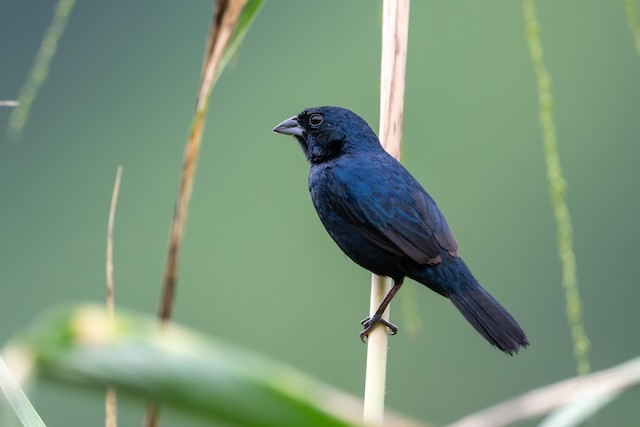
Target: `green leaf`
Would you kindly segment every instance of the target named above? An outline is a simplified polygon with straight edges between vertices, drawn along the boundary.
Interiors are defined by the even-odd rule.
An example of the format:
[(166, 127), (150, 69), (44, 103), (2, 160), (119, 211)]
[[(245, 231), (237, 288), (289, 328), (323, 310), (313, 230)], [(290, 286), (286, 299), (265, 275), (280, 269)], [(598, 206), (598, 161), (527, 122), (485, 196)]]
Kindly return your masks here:
[[(42, 374), (53, 379), (103, 388), (108, 385), (145, 399), (152, 399), (162, 405), (170, 405), (211, 420), (239, 426), (271, 426), (290, 427), (309, 426), (339, 427), (360, 425), (362, 406), (358, 399), (316, 381), (286, 366), (233, 347), (225, 343), (173, 325), (159, 326), (154, 318), (120, 312), (110, 321), (104, 308), (92, 305), (84, 305), (54, 310), (38, 320), (25, 336), (24, 345), (35, 361), (36, 369)], [(402, 425), (416, 425), (403, 420)]]
[(244, 38), (254, 20), (264, 3), (264, 0), (249, 0), (242, 11), (230, 40), (223, 53), (220, 62), (216, 79), (220, 76), (228, 63), (236, 52)]

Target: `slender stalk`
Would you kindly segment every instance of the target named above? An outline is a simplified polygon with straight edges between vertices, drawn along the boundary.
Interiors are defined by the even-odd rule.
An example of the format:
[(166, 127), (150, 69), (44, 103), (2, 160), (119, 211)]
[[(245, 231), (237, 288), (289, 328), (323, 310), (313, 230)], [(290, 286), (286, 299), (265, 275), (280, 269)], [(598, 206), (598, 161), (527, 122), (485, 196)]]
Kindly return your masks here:
[[(363, 419), (367, 424), (374, 425), (382, 425), (384, 420), (384, 408), (386, 377), (388, 337), (385, 325), (380, 325), (372, 330), (367, 339), (367, 352), (365, 385)], [(391, 287), (391, 279), (375, 275), (372, 275), (371, 284), (370, 311), (370, 315), (373, 315)], [(383, 317), (388, 320), (390, 312), (390, 307), (386, 308)]]
[[(115, 291), (114, 278), (113, 255), (113, 236), (116, 210), (122, 173), (122, 166), (118, 166), (112, 196), (109, 214), (107, 236), (106, 272), (107, 294), (107, 313), (110, 322), (113, 322), (115, 308), (114, 289)], [(105, 427), (117, 427), (117, 395), (114, 387), (108, 387), (105, 399)]]
[[(379, 135), (384, 148), (395, 157), (399, 159), (402, 128), (404, 89), (408, 35), (409, 0), (383, 0), (383, 9), (380, 102), (380, 126)], [(384, 421), (384, 404), (388, 337), (385, 326), (379, 325), (370, 334), (368, 338), (363, 419), (368, 425), (382, 425)], [(373, 275), (371, 282), (370, 315), (373, 315), (392, 285), (390, 279)], [(389, 316), (389, 307), (383, 317), (388, 320)]]
[(233, 34), (236, 25), (247, 0), (223, 0), (216, 2), (215, 6), (204, 60), (200, 86), (198, 93), (195, 116), (190, 130), (184, 156), (180, 186), (175, 208), (173, 221), (170, 234), (170, 240), (164, 279), (163, 291), (158, 315), (162, 322), (168, 321), (171, 317), (177, 274), (180, 248), (184, 231), (194, 178), (197, 160), (199, 153), (209, 97), (219, 71), (219, 66), (225, 50)]
[(625, 7), (628, 24), (630, 30), (634, 38), (636, 49), (640, 55), (640, 18), (638, 10), (637, 0), (625, 0)]
[(551, 204), (557, 228), (557, 241), (559, 254), (562, 266), (562, 286), (565, 291), (566, 309), (574, 347), (574, 353), (578, 374), (587, 374), (590, 370), (589, 353), (589, 342), (585, 332), (582, 313), (582, 303), (578, 289), (576, 263), (573, 247), (573, 231), (568, 207), (565, 196), (566, 190), (566, 181), (563, 176), (560, 163), (553, 111), (553, 100), (551, 92), (551, 78), (545, 66), (543, 56), (543, 50), (540, 37), (540, 28), (536, 13), (534, 0), (523, 0), (523, 8), (531, 59), (537, 80), (539, 100), (539, 120), (543, 136), (544, 151)]
[(0, 107), (17, 107), (21, 104), (18, 101), (14, 100), (3, 100), (1, 101), (0, 102)]
[(105, 398), (105, 427), (117, 427), (117, 393), (115, 387), (108, 387)]
[(107, 237), (106, 273), (107, 293), (107, 310), (110, 319), (113, 319), (115, 306), (114, 297), (114, 278), (113, 255), (113, 238), (115, 218), (122, 172), (122, 166), (118, 166), (112, 196), (109, 214)]
[[(221, 62), (226, 50), (236, 31), (237, 25), (248, 0), (218, 0), (215, 5), (204, 55), (202, 71), (195, 112), (185, 149), (180, 185), (176, 202), (169, 240), (169, 246), (163, 282), (162, 293), (158, 310), (158, 316), (162, 325), (167, 324), (171, 318), (176, 287), (180, 252), (192, 190), (205, 120), (208, 109), (210, 95), (217, 78), (222, 69)], [(150, 402), (147, 408), (144, 424), (147, 427), (154, 427), (158, 425), (158, 407), (154, 402)]]

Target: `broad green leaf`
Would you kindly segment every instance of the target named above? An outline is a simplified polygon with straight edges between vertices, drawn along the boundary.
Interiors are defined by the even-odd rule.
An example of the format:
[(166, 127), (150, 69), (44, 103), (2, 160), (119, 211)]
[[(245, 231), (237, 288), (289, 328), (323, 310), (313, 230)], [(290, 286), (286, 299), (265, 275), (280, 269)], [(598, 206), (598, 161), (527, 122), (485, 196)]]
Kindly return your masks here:
[[(173, 325), (159, 327), (155, 318), (118, 312), (114, 321), (110, 322), (105, 310), (98, 306), (86, 305), (58, 309), (39, 319), (25, 336), (24, 344), (34, 359), (36, 368), (41, 374), (54, 379), (103, 388), (109, 384), (121, 391), (182, 409), (189, 413), (231, 425), (264, 427), (268, 426), (291, 427), (308, 426), (358, 426), (362, 411), (361, 403), (353, 397), (316, 381), (286, 366), (233, 347), (228, 344)], [(402, 420), (388, 425), (416, 425)]]

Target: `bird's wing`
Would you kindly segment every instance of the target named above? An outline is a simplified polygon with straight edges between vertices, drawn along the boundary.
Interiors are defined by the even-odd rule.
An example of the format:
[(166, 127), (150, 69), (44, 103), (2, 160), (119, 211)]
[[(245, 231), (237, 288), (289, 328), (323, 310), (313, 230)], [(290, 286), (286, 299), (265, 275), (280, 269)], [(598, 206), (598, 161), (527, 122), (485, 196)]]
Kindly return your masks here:
[(450, 254), (457, 257), (458, 245), (444, 217), (433, 200), (416, 181), (411, 178), (409, 182), (403, 179), (383, 185), (377, 189), (369, 185), (360, 186), (356, 183), (339, 180), (333, 181), (329, 199), (332, 208), (349, 222), (370, 242), (394, 254), (407, 257), (421, 264), (439, 264), (441, 260), (440, 252), (442, 248)]

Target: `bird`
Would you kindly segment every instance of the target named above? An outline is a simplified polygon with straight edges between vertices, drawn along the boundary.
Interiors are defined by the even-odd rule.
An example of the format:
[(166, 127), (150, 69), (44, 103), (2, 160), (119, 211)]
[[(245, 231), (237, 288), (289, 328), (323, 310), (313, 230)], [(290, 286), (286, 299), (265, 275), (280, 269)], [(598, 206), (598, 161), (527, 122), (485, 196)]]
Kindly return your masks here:
[(529, 345), (529, 340), (520, 326), (504, 307), (481, 286), (458, 253), (459, 246), (435, 201), (402, 164), (384, 150), (377, 136), (364, 119), (348, 109), (334, 106), (323, 106), (305, 109), (296, 116), (290, 117), (273, 128), (273, 132), (295, 137), (310, 164), (308, 185), (314, 207), (327, 232), (343, 252), (355, 263), (375, 274), (392, 278), (393, 285), (374, 314), (360, 322), (364, 328), (359, 335), (363, 342), (377, 324), (384, 324), (393, 336), (399, 329), (381, 316), (403, 284), (405, 278), (409, 278), (448, 298), (470, 324), (491, 344), (510, 356)]

